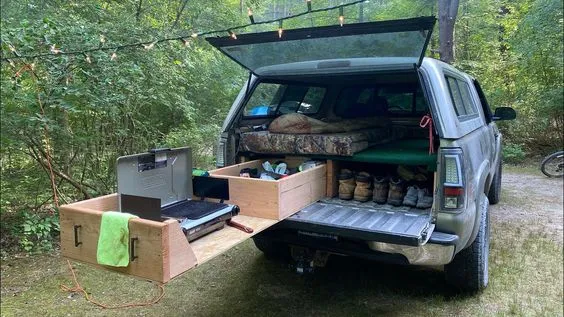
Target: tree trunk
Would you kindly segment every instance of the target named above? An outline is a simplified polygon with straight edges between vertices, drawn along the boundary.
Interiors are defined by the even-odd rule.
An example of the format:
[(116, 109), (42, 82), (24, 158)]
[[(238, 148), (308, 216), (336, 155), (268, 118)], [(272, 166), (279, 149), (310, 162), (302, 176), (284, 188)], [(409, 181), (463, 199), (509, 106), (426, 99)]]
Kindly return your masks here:
[(136, 21), (139, 22), (141, 14), (142, 8), (142, 0), (139, 0), (136, 11)]
[(439, 49), (440, 59), (445, 62), (451, 64), (454, 60), (454, 29), (456, 17), (458, 12), (459, 0), (438, 0), (439, 29)]

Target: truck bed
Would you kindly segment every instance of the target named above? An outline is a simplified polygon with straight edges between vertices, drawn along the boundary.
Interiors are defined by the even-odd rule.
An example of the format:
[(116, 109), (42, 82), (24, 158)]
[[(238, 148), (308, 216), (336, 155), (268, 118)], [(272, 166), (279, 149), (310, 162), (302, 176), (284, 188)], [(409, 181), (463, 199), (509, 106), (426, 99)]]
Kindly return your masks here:
[(291, 227), (295, 229), (364, 240), (384, 242), (415, 246), (424, 244), (434, 229), (430, 209), (417, 209), (404, 206), (396, 207), (389, 205), (380, 205), (373, 202), (362, 203), (354, 201), (345, 201), (334, 198), (327, 198), (314, 203), (294, 214), (285, 220), (285, 227)]

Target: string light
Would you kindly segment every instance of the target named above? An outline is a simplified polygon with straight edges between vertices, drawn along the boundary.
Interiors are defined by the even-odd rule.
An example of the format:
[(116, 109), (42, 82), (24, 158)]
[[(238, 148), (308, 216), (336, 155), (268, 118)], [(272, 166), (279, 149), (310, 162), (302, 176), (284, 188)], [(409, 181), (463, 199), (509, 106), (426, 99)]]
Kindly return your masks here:
[(147, 50), (149, 50), (153, 48), (156, 43), (157, 42), (153, 42), (149, 44), (143, 44), (143, 47)]
[(89, 64), (93, 63), (92, 62), (90, 56), (87, 54), (85, 54), (85, 61)]
[(52, 45), (51, 46), (50, 50), (53, 54), (57, 55), (56, 54), (62, 53), (62, 51), (58, 49), (57, 49), (55, 44), (54, 44)]
[(251, 24), (255, 24), (255, 19), (254, 21), (253, 13), (250, 7), (248, 9), (248, 16), (251, 23)]
[(279, 22), (278, 34), (279, 38), (282, 38), (283, 30), (283, 23), (281, 19)]
[(117, 58), (117, 56), (116, 52), (113, 52), (111, 55), (110, 60), (113, 61)]
[(8, 60), (9, 63), (12, 68), (15, 68), (16, 67), (14, 62), (12, 60)]
[[(28, 59), (43, 58), (58, 55), (82, 55), (96, 51), (114, 51), (111, 55), (113, 60), (117, 58), (116, 51), (122, 49), (139, 47), (140, 46), (147, 46), (152, 48), (156, 44), (164, 42), (183, 40), (188, 37), (188, 34), (176, 37), (162, 38), (157, 40), (152, 43), (148, 44), (142, 41), (117, 45), (106, 46), (102, 45), (86, 48), (79, 50), (67, 50), (63, 51), (55, 47), (48, 53), (35, 53), (31, 52), (26, 55), (18, 53), (12, 45), (8, 44), (9, 49), (16, 55), (12, 57), (1, 57), (0, 61), (5, 62), (14, 59)], [(344, 24), (344, 19), (343, 8), (367, 2), (367, 0), (358, 0), (334, 6), (316, 9), (311, 9), (311, 0), (305, 0), (308, 10), (300, 13), (270, 20), (256, 21), (253, 23), (243, 25), (233, 26), (223, 29), (212, 30), (201, 32), (195, 32), (191, 33), (190, 37), (195, 38), (206, 35), (219, 34), (227, 31), (232, 39), (238, 39), (234, 31), (243, 29), (252, 25), (263, 24), (270, 24), (288, 19), (292, 19), (309, 14), (321, 12), (326, 12), (338, 9), (340, 13), (338, 21), (342, 27)], [(99, 39), (102, 44), (107, 42), (106, 38), (103, 34), (99, 34)], [(281, 33), (279, 29), (279, 37), (281, 37)]]
[(182, 39), (182, 40), (184, 47), (188, 47), (189, 45), (189, 41), (186, 39)]
[(13, 53), (17, 52), (16, 51), (15, 47), (11, 44), (8, 44), (9, 50)]

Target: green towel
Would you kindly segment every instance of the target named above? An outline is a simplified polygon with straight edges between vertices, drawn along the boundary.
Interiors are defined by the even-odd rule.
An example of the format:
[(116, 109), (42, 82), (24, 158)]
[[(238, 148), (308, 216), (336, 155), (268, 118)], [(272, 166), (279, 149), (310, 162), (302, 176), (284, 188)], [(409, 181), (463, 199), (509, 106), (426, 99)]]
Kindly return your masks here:
[(127, 213), (112, 211), (108, 211), (103, 213), (101, 221), (97, 250), (97, 264), (120, 267), (125, 267), (129, 265), (129, 236), (128, 221), (132, 218), (137, 218), (137, 216)]

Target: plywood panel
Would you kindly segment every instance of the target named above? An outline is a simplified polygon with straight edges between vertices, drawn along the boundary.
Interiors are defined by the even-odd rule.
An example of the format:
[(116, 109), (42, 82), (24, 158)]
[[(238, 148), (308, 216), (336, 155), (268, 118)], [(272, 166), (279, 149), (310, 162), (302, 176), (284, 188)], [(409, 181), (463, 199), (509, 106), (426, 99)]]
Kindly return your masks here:
[(338, 161), (331, 160), (327, 160), (327, 187), (326, 191), (327, 193), (327, 197), (334, 197), (338, 195), (338, 185), (339, 187), (338, 180), (339, 166)]
[(199, 265), (221, 254), (263, 230), (273, 225), (279, 221), (277, 220), (238, 215), (232, 220), (252, 228), (254, 231), (251, 235), (242, 231), (228, 226), (211, 234), (207, 235), (192, 242), (190, 244), (199, 264)]
[(280, 194), (280, 219), (283, 219), (295, 213), (310, 204), (324, 197), (325, 197), (326, 187), (326, 178), (324, 173), (321, 178), (316, 179), (315, 181), (309, 182)]
[(194, 267), (198, 264), (197, 260), (192, 248), (188, 242), (180, 227), (178, 221), (170, 219), (164, 222), (168, 224), (165, 230), (168, 233), (164, 235), (163, 244), (164, 249), (163, 254), (163, 272), (164, 282)]
[(241, 169), (246, 168), (260, 168), (262, 163), (262, 161), (258, 160), (254, 160), (252, 161), (246, 162), (221, 168), (210, 171), (209, 170), (209, 174), (216, 175), (239, 176), (240, 172)]
[(280, 184), (280, 191), (284, 192), (289, 190), (303, 185), (307, 183), (313, 182), (321, 178), (326, 176), (326, 165), (320, 165), (308, 170), (294, 174), (279, 180)]
[(278, 183), (274, 181), (235, 177), (219, 176), (229, 179), (229, 185), (230, 199), (227, 203), (238, 205), (240, 209), (240, 214), (243, 215), (258, 217), (273, 219), (278, 219), (278, 211), (279, 207), (278, 196)]
[(86, 208), (99, 211), (119, 211), (118, 199), (118, 195), (114, 193), (114, 194), (105, 195), (87, 200), (81, 201), (72, 204), (66, 205), (69, 206)]

